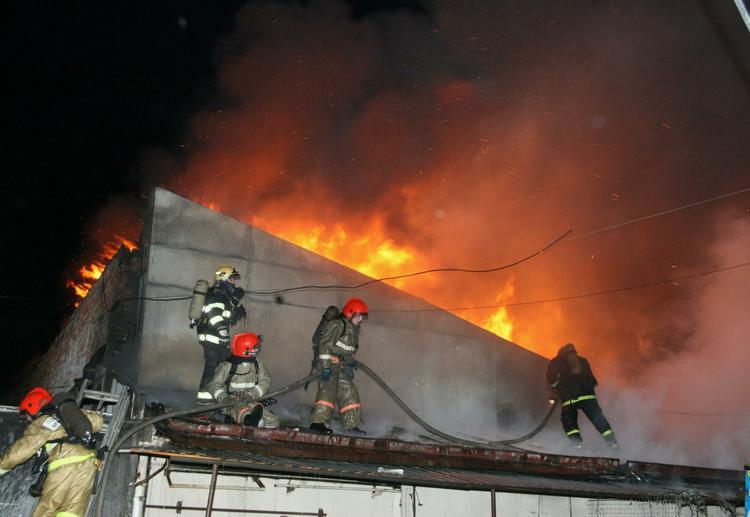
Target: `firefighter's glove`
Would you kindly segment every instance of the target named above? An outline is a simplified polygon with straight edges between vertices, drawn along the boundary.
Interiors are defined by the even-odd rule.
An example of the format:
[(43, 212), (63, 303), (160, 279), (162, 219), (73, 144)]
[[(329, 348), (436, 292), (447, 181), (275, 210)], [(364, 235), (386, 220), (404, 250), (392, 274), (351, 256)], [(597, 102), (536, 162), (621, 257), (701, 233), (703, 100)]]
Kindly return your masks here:
[(261, 401), (264, 407), (268, 407), (269, 406), (277, 403), (277, 399), (273, 398), (269, 398)]
[(105, 456), (109, 450), (109, 447), (105, 445), (105, 446), (98, 448), (96, 452), (96, 456), (100, 461), (104, 459)]
[(193, 329), (198, 325), (198, 321), (196, 320), (191, 319), (190, 322), (189, 328), (192, 329)]
[(243, 288), (238, 286), (236, 286), (233, 291), (231, 295), (232, 300), (237, 306), (244, 296), (245, 292)]
[(219, 345), (229, 347), (230, 343), (229, 334), (229, 330), (225, 328), (218, 330), (219, 336)]
[(245, 318), (247, 314), (246, 310), (243, 305), (237, 305), (233, 310), (233, 317), (235, 321), (239, 321), (241, 319)]
[(231, 397), (228, 393), (224, 392), (221, 392), (216, 398), (216, 399), (219, 404), (223, 404), (229, 402), (229, 401)]
[(354, 379), (355, 373), (358, 367), (358, 363), (356, 361), (352, 361), (346, 365), (346, 372), (349, 379), (352, 380)]
[(322, 381), (329, 381), (331, 377), (332, 373), (332, 369), (328, 367), (323, 369), (321, 373), (320, 378)]
[(0, 470), (0, 477), (4, 476), (6, 473), (10, 471), (11, 470), (1, 469)]

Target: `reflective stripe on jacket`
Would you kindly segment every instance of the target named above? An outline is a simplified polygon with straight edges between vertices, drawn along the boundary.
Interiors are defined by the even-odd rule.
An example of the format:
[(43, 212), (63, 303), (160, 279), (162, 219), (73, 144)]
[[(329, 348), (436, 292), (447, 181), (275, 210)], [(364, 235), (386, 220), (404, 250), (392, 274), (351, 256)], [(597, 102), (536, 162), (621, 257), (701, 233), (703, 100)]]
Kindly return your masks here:
[(258, 367), (256, 373), (256, 369), (252, 362), (243, 362), (238, 364), (235, 374), (230, 380), (229, 377), (232, 367), (232, 363), (228, 361), (223, 362), (218, 365), (211, 380), (206, 386), (206, 390), (216, 399), (223, 393), (236, 394), (241, 394), (246, 393), (256, 397), (260, 397), (267, 393), (270, 387), (271, 381), (271, 377), (262, 360), (256, 357)]

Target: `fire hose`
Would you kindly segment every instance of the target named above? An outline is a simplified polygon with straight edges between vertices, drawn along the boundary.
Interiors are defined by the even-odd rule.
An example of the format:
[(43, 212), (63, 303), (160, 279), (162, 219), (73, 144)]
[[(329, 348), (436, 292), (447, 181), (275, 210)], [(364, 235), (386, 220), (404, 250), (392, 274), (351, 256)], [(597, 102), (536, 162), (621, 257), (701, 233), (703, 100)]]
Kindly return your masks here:
[[(467, 440), (444, 433), (428, 424), (409, 408), (393, 390), (372, 370), (365, 364), (358, 361), (358, 367), (386, 392), (408, 416), (427, 431), (449, 442), (468, 446), (496, 448), (505, 445), (512, 445), (529, 439), (538, 433), (548, 422), (557, 405), (557, 400), (550, 408), (541, 423), (530, 432), (519, 438), (498, 441), (484, 442)], [(169, 411), (145, 420), (122, 432), (107, 455), (114, 454), (136, 433), (163, 420), (219, 410), (234, 405), (236, 401), (230, 402), (204, 405)], [(262, 397), (241, 399), (245, 403), (277, 397), (300, 388), (320, 376), (320, 372), (316, 372), (275, 391), (269, 393)], [(107, 456), (102, 467), (99, 483), (95, 517), (103, 517), (104, 494), (109, 478), (112, 463)], [(342, 365), (334, 365), (332, 369), (339, 369)]]
[(365, 373), (388, 394), (405, 413), (413, 420), (423, 428), (429, 432), (450, 442), (471, 446), (480, 446), (484, 447), (491, 446), (499, 446), (516, 444), (527, 440), (539, 433), (547, 424), (557, 406), (558, 401), (552, 404), (542, 421), (531, 431), (522, 437), (498, 441), (482, 442), (466, 440), (444, 433), (433, 427), (423, 420), (407, 406), (389, 386), (372, 370), (365, 364), (358, 361), (359, 368)]

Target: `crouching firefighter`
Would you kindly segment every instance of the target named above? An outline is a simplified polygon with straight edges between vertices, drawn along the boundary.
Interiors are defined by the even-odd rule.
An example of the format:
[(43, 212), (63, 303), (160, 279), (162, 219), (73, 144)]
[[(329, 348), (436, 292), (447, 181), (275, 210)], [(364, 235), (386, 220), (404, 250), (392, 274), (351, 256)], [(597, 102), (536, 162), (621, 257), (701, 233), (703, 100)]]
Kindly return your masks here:
[(241, 302), (245, 292), (238, 284), (241, 277), (237, 270), (230, 266), (219, 266), (215, 272), (215, 279), (213, 287), (208, 287), (206, 280), (199, 280), (196, 286), (189, 311), (189, 316), (191, 320), (191, 328), (196, 326), (199, 343), (203, 347), (204, 359), (204, 365), (197, 397), (199, 401), (208, 403), (212, 402), (212, 397), (206, 386), (211, 379), (218, 364), (225, 360), (231, 355), (230, 344), (230, 327), (246, 316), (246, 311)]
[(102, 428), (103, 420), (100, 414), (80, 409), (70, 394), (64, 394), (54, 397), (44, 388), (36, 387), (24, 397), (19, 406), (19, 412), (32, 421), (21, 437), (8, 448), (0, 458), (0, 476), (36, 455), (41, 471), (40, 478), (31, 489), (32, 495), (40, 495), (33, 491), (41, 489), (41, 497), (32, 516), (37, 517), (57, 516), (84, 517), (93, 488), (99, 463), (96, 448), (96, 435)]
[(578, 409), (582, 410), (603, 437), (612, 448), (617, 448), (618, 444), (613, 431), (598, 403), (595, 393), (596, 379), (587, 360), (577, 354), (575, 347), (571, 342), (560, 348), (556, 357), (548, 363), (546, 375), (547, 383), (553, 397), (560, 401), (562, 426), (572, 446), (578, 448), (582, 447), (582, 438), (580, 429), (578, 425)]
[(336, 317), (330, 318), (330, 306), (313, 337), (314, 349), (317, 338), (318, 366), (320, 373), (316, 398), (311, 414), (310, 430), (319, 433), (331, 434), (330, 424), (334, 410), (338, 405), (342, 426), (348, 432), (359, 434), (367, 434), (360, 428), (363, 424), (362, 410), (357, 389), (353, 381), (357, 363), (354, 357), (359, 345), (359, 334), (361, 322), (368, 317), (368, 307), (362, 299), (351, 298)]
[(273, 399), (259, 400), (270, 389), (271, 377), (262, 360), (258, 357), (262, 344), (262, 337), (250, 332), (243, 332), (235, 335), (232, 341), (232, 357), (218, 365), (212, 378), (206, 388), (217, 402), (224, 403), (236, 398), (236, 404), (223, 409), (212, 418), (215, 422), (238, 423), (250, 427), (278, 428), (279, 419), (265, 407), (277, 402)]

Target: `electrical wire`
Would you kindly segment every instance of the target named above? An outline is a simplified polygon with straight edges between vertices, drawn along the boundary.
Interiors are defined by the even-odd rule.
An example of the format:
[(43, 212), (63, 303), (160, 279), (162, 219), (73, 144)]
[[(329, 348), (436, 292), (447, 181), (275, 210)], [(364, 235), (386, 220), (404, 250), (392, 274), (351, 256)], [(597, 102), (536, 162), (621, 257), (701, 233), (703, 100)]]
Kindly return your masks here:
[[(750, 187), (724, 194), (644, 216), (569, 237), (568, 236), (573, 230), (569, 228), (565, 233), (543, 248), (528, 256), (509, 264), (487, 269), (453, 268), (436, 268), (400, 275), (372, 279), (361, 284), (348, 286), (340, 285), (332, 285), (316, 286), (312, 285), (273, 290), (255, 291), (246, 291), (250, 294), (262, 296), (279, 294), (301, 290), (322, 289), (358, 289), (374, 283), (411, 277), (438, 272), (490, 273), (513, 267), (538, 255), (562, 241), (570, 241), (622, 227), (646, 220), (691, 208), (744, 193), (750, 192)], [(191, 299), (191, 295), (181, 297), (145, 297), (124, 299), (119, 301), (145, 300), (156, 301), (175, 301)], [(59, 301), (51, 299), (20, 297), (5, 295), (0, 295), (0, 300), (11, 300), (59, 303)], [(541, 302), (529, 302), (533, 303), (543, 303)]]
[(253, 291), (246, 291), (246, 293), (262, 296), (273, 295), (303, 290), (325, 290), (329, 289), (350, 290), (359, 289), (372, 284), (386, 281), (412, 277), (439, 272), (454, 272), (480, 274), (496, 272), (513, 267), (531, 259), (541, 254), (566, 238), (573, 230), (569, 229), (544, 247), (522, 258), (507, 264), (495, 267), (480, 269), (458, 268), (453, 267), (447, 268), (436, 268), (419, 271), (406, 274), (377, 278), (355, 285), (307, 285), (273, 290)]
[(750, 261), (716, 269), (668, 279), (647, 283), (579, 294), (553, 298), (510, 303), (463, 307), (445, 308), (403, 309), (385, 309), (371, 308), (369, 312), (427, 312), (450, 311), (457, 311), (489, 309), (521, 306), (576, 299), (615, 293), (657, 286), (709, 275), (749, 266), (750, 266)]
[(675, 414), (688, 416), (709, 417), (729, 417), (750, 418), (750, 414), (737, 414), (717, 413), (713, 414), (709, 413), (695, 413), (680, 411), (658, 410), (657, 413), (670, 414)]
[[(569, 237), (573, 230), (569, 229), (562, 235), (543, 248), (523, 258), (509, 264), (496, 267), (482, 269), (462, 268), (434, 268), (401, 275), (397, 275), (373, 279), (356, 285), (306, 285), (273, 290), (247, 291), (247, 293), (262, 296), (275, 295), (304, 290), (317, 290), (338, 289), (355, 290), (375, 283), (412, 277), (439, 272), (457, 272), (481, 274), (495, 272), (515, 266), (540, 254), (561, 242), (570, 241), (623, 227), (628, 225), (699, 206), (745, 193), (750, 191), (750, 187), (724, 194), (647, 215), (580, 234), (575, 234)], [(162, 301), (160, 298), (154, 301)], [(542, 302), (529, 302), (533, 303), (544, 303)]]
[(661, 211), (648, 215), (605, 227), (580, 234), (575, 235), (565, 240), (570, 241), (596, 234), (615, 229), (628, 225), (680, 211), (698, 206), (744, 193), (750, 192), (750, 187), (725, 194), (706, 199), (696, 202)]

